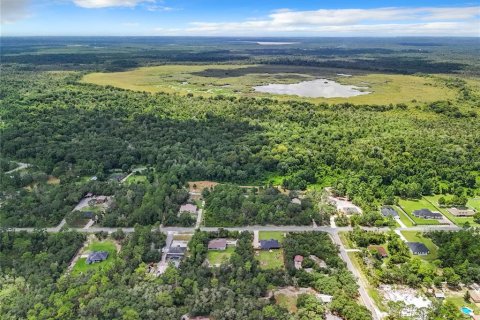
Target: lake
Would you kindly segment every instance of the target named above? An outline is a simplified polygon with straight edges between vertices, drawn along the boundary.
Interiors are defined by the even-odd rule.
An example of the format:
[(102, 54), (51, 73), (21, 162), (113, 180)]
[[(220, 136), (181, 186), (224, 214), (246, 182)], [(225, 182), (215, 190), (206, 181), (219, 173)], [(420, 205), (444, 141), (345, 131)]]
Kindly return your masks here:
[(343, 97), (350, 97), (368, 94), (372, 92), (364, 91), (359, 90), (367, 88), (363, 87), (359, 87), (351, 85), (343, 85), (334, 81), (325, 79), (315, 79), (317, 80), (305, 81), (293, 84), (271, 84), (252, 87), (258, 92), (277, 94), (292, 95), (315, 98), (322, 97), (326, 98)]

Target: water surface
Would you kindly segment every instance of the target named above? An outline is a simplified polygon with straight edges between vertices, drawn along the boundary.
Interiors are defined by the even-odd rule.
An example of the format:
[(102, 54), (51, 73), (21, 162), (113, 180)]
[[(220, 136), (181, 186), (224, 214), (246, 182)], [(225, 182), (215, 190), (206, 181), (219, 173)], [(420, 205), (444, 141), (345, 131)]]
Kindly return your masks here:
[(276, 94), (293, 95), (304, 97), (318, 98), (319, 97), (329, 98), (342, 97), (350, 97), (368, 94), (372, 92), (364, 91), (359, 91), (367, 88), (363, 87), (359, 87), (351, 85), (343, 85), (334, 81), (325, 79), (315, 79), (317, 80), (305, 81), (293, 84), (271, 84), (260, 86), (254, 86), (255, 91), (259, 92)]

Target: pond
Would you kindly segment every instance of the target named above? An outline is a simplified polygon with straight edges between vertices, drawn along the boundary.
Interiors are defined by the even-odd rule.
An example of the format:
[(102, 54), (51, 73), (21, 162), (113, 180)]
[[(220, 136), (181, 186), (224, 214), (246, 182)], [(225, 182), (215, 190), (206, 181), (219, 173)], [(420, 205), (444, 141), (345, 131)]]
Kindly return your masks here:
[(343, 97), (350, 97), (368, 94), (372, 92), (364, 91), (359, 91), (367, 88), (363, 87), (359, 87), (351, 85), (343, 85), (334, 81), (326, 79), (315, 79), (317, 80), (305, 81), (293, 84), (271, 84), (260, 86), (255, 86), (254, 89), (258, 92), (289, 95), (297, 95), (303, 97), (317, 98), (320, 97), (328, 98)]

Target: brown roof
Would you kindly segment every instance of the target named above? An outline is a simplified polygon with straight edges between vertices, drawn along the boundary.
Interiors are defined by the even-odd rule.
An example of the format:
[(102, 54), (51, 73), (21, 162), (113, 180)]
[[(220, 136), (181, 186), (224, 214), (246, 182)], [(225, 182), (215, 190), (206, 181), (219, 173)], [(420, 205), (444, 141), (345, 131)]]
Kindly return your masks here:
[(223, 238), (219, 238), (221, 239), (214, 239), (209, 241), (208, 245), (208, 249), (222, 249), (226, 248), (227, 244), (227, 240)]
[(304, 257), (300, 255), (296, 255), (294, 258), (294, 261), (297, 262), (302, 262), (304, 259)]
[(197, 206), (192, 204), (185, 204), (181, 206), (179, 212), (183, 212), (196, 213), (197, 211)]
[(371, 250), (375, 250), (383, 257), (387, 257), (388, 255), (387, 251), (386, 250), (383, 246), (373, 245), (371, 245), (367, 247), (369, 248), (367, 249)]
[(476, 303), (480, 303), (480, 292), (475, 290), (469, 290), (469, 294), (472, 301)]

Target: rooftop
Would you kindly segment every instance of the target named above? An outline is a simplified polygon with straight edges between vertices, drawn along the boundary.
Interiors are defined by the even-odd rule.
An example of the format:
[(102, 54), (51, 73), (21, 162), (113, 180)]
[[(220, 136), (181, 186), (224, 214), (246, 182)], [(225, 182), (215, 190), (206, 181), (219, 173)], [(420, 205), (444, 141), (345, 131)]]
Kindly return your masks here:
[(397, 211), (393, 208), (389, 206), (384, 206), (381, 208), (381, 212), (383, 216), (388, 217), (397, 217), (398, 215)]
[(190, 204), (189, 203), (180, 206), (179, 212), (183, 212), (196, 213), (197, 211), (197, 207), (196, 205)]
[(425, 209), (414, 210), (413, 213), (413, 215), (418, 217), (429, 218), (440, 219), (444, 217), (438, 212), (432, 212), (431, 210), (427, 209), (423, 208)]
[(86, 260), (86, 263), (89, 264), (94, 262), (98, 262), (103, 261), (107, 259), (109, 253), (105, 251), (94, 251), (90, 253)]
[(428, 254), (429, 253), (429, 249), (423, 243), (419, 242), (407, 242), (407, 244), (412, 252), (415, 254), (418, 253), (424, 253)]
[(271, 240), (259, 240), (261, 249), (267, 250), (274, 249), (279, 249), (280, 247), (280, 245), (278, 241), (274, 239), (269, 239)]
[(300, 255), (296, 255), (294, 258), (294, 261), (297, 262), (302, 262), (304, 259), (304, 257)]
[(208, 249), (225, 249), (227, 245), (227, 240), (223, 238), (218, 238), (220, 239), (213, 239), (209, 241), (208, 245)]

